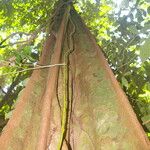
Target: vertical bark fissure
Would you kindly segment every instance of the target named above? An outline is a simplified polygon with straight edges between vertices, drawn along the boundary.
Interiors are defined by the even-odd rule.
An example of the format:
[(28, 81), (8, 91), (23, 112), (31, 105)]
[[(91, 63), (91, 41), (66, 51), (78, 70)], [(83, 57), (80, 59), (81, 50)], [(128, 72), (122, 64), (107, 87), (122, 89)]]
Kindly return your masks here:
[[(24, 93), (23, 97), (19, 103), (19, 111), (18, 106), (10, 122), (6, 127), (6, 131), (2, 134), (0, 142), (0, 149), (5, 150), (13, 149), (16, 150), (47, 150), (48, 134), (50, 135), (50, 150), (55, 150), (58, 148), (59, 138), (62, 135), (63, 138), (60, 149), (66, 150), (98, 150), (96, 149), (107, 150), (118, 149), (127, 150), (131, 149), (136, 150), (148, 150), (148, 142), (143, 142), (144, 136), (136, 133), (143, 133), (142, 129), (138, 127), (136, 119), (131, 117), (135, 114), (132, 112), (125, 112), (120, 110), (130, 111), (130, 107), (126, 101), (127, 101), (108, 65), (102, 53), (91, 35), (79, 16), (77, 14), (71, 7), (71, 13), (69, 7), (59, 21), (58, 26), (56, 20), (53, 27), (51, 33), (47, 38), (46, 46), (44, 47), (40, 62), (43, 64), (50, 64), (60, 63), (61, 54), (63, 47), (65, 50), (63, 54), (67, 56), (66, 69), (68, 69), (63, 73), (69, 75), (65, 80), (65, 87), (61, 88), (63, 76), (59, 76), (59, 66), (48, 69), (34, 71), (30, 83)], [(65, 91), (68, 97), (64, 99), (67, 105), (63, 107), (63, 95)], [(65, 3), (61, 5), (63, 12), (69, 3)], [(56, 93), (60, 92), (60, 99), (57, 103)], [(65, 116), (64, 126), (60, 127), (61, 121)], [(65, 110), (60, 118), (60, 108)], [(76, 29), (74, 36), (73, 35), (73, 25), (75, 25)], [(40, 90), (38, 90), (37, 82), (40, 82)], [(126, 123), (126, 122), (132, 121), (131, 125)], [(62, 127), (66, 134), (62, 134)], [(74, 50), (69, 57), (72, 48)], [(38, 79), (42, 76), (45, 79)], [(60, 7), (56, 10), (60, 12)], [(54, 51), (50, 53), (49, 49)], [(60, 81), (58, 81), (58, 76), (60, 77)], [(54, 45), (50, 48), (50, 44)], [(24, 106), (27, 105), (30, 109)], [(23, 109), (25, 113), (23, 114)]]
[[(70, 62), (69, 60), (70, 56), (74, 50), (73, 39), (73, 35), (75, 32), (75, 26), (71, 18), (70, 11), (69, 12), (69, 18), (70, 22), (73, 27), (73, 28), (69, 35), (69, 41), (68, 45), (69, 45), (68, 51), (64, 52), (64, 61), (66, 65), (66, 67), (65, 65), (63, 71), (64, 77), (63, 77), (64, 90), (63, 105), (62, 114), (62, 118), (61, 133), (59, 142), (58, 146), (58, 150), (61, 150), (63, 143), (66, 137), (67, 132), (69, 127), (68, 122), (69, 124), (69, 120), (70, 104), (71, 106), (70, 101), (71, 103), (70, 98), (71, 89), (70, 84), (70, 75), (69, 71), (70, 73), (69, 65), (70, 67)], [(70, 145), (68, 142), (68, 146)], [(69, 27), (68, 25), (68, 27), (67, 30)]]
[[(47, 84), (45, 91), (45, 93), (42, 99), (43, 99), (42, 114), (42, 119), (40, 128), (39, 141), (37, 145), (37, 150), (45, 150), (47, 146), (48, 130), (49, 132), (50, 119), (51, 105), (54, 94), (56, 88), (56, 84), (58, 77), (58, 73), (59, 67), (54, 67), (49, 69)], [(52, 56), (51, 60), (51, 64), (56, 64), (60, 62), (60, 59), (63, 42), (64, 37), (66, 28), (68, 21), (68, 15), (70, 10), (69, 7), (67, 7), (65, 12), (59, 29), (57, 34), (56, 41), (54, 49), (54, 53)]]

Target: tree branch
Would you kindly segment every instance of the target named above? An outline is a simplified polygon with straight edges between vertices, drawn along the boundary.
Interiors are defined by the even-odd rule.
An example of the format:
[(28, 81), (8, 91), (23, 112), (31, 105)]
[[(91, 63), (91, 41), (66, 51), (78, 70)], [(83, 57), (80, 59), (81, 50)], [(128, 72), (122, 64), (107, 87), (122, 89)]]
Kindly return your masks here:
[(9, 36), (2, 41), (0, 42), (0, 47), (3, 48), (1, 46), (5, 46), (1, 44), (3, 44), (3, 43), (14, 36), (18, 34), (22, 34), (23, 36), (23, 34), (27, 36), (31, 36), (32, 34), (27, 33), (23, 32), (16, 32), (9, 35)]
[[(10, 35), (0, 43), (0, 48), (5, 48), (7, 46), (11, 46), (17, 44), (24, 44), (22, 45), (21, 46), (19, 49), (19, 50), (23, 48), (22, 47), (26, 46), (26, 45), (31, 43), (37, 36), (38, 34), (45, 26), (44, 25), (46, 24), (41, 25), (37, 30), (36, 29), (33, 33), (29, 33), (19, 32), (13, 33)], [(18, 41), (14, 43), (10, 43), (6, 45), (2, 45), (4, 42), (15, 35), (17, 34), (23, 34), (28, 36), (32, 36), (30, 38), (24, 41)]]
[[(8, 103), (9, 101), (10, 103), (9, 99), (10, 101), (9, 97), (11, 97), (12, 92), (15, 86), (20, 82), (21, 74), (19, 74), (12, 83), (8, 89), (7, 93), (5, 95), (0, 103), (0, 108), (4, 105)], [(13, 100), (12, 99), (12, 101), (13, 101)]]
[(150, 123), (150, 120), (148, 120), (142, 123), (144, 125)]
[(62, 63), (64, 64), (56, 64), (50, 65), (40, 66), (38, 65), (37, 67), (24, 69), (16, 72), (11, 72), (0, 75), (1, 76), (3, 76), (7, 75), (12, 74), (20, 73), (33, 70), (43, 69), (57, 66), (63, 66), (67, 64)]

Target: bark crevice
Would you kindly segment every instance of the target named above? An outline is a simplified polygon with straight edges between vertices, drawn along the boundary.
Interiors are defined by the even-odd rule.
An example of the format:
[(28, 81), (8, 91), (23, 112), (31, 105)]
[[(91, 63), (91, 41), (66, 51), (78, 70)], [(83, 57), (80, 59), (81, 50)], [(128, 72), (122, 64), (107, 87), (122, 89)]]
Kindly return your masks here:
[[(68, 73), (68, 86), (66, 90), (69, 92), (67, 121), (65, 135), (62, 145), (62, 150), (99, 150), (110, 150), (114, 149), (129, 150), (129, 149), (136, 150), (149, 150), (150, 146), (149, 142), (130, 105), (127, 98), (115, 78), (98, 45), (96, 44), (95, 40), (79, 16), (71, 5), (71, 14), (68, 8), (68, 2), (67, 5), (62, 5), (60, 10), (65, 12), (59, 17), (60, 13), (56, 13), (58, 18), (54, 17), (53, 28), (47, 37), (40, 60), (40, 64), (57, 64), (64, 61), (63, 55), (70, 50), (68, 42), (71, 37), (73, 26), (69, 20), (70, 16), (76, 28), (73, 37), (73, 49), (74, 49), (69, 58)], [(61, 128), (62, 120), (63, 116), (62, 112), (64, 100), (63, 95), (64, 91), (63, 78), (64, 75), (63, 68), (55, 67), (42, 70), (35, 70), (32, 75), (17, 104), (12, 117), (9, 121), (0, 138), (0, 149), (7, 150), (46, 150), (44, 149), (56, 150), (58, 147), (59, 140), (62, 133)]]

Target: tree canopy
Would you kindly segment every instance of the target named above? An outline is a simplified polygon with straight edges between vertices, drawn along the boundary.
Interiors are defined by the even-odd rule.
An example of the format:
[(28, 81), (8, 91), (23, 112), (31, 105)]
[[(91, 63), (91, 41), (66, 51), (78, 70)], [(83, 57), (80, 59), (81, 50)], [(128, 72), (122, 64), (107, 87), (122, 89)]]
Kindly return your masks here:
[[(146, 0), (131, 0), (133, 1), (126, 0), (117, 2), (117, 0), (76, 0), (74, 3), (75, 8), (82, 17), (89, 28), (96, 38), (98, 44), (101, 46), (109, 64), (129, 99), (130, 102), (146, 132), (149, 134), (150, 130), (150, 86), (150, 3)], [(56, 0), (51, 1), (47, 0), (1, 0), (0, 3), (0, 94), (0, 122), (1, 120), (0, 126), (2, 130), (7, 121), (11, 116), (11, 112), (14, 108), (20, 92), (25, 86), (27, 81), (31, 74), (34, 67), (38, 65), (37, 63), (40, 55), (43, 42), (46, 37), (50, 20), (53, 18), (53, 9), (56, 3)]]

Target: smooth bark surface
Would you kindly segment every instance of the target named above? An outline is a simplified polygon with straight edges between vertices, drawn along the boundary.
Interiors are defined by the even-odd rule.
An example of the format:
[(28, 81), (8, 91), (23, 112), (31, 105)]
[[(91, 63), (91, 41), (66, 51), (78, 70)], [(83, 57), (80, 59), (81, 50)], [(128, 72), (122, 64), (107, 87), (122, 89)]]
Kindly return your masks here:
[[(81, 19), (76, 12), (72, 8), (70, 15), (75, 26), (76, 30), (73, 37), (74, 39), (74, 50), (70, 57), (70, 69), (69, 73), (70, 77), (70, 91), (72, 95), (70, 98), (69, 120), (67, 128), (67, 134), (66, 141), (63, 145), (63, 150), (68, 150), (70, 146), (72, 150), (149, 150), (150, 146), (149, 141), (146, 136), (144, 131), (138, 121), (129, 103), (127, 98), (116, 80), (111, 70), (95, 40), (83, 23)], [(47, 149), (56, 150), (57, 148), (61, 131), (61, 120), (62, 114), (61, 114), (63, 103), (63, 92), (64, 92), (62, 68), (56, 72), (59, 72), (58, 79), (58, 85), (54, 82), (48, 82), (51, 80), (48, 75), (49, 69), (38, 70), (34, 71), (27, 85), (18, 101), (17, 105), (12, 117), (5, 128), (0, 138), (0, 149), (5, 150), (37, 150), (37, 148), (43, 150)], [(42, 64), (48, 64), (52, 62), (54, 55), (53, 50), (55, 50), (58, 45), (57, 37), (52, 34), (47, 37), (40, 62)], [(68, 49), (68, 39), (72, 30), (72, 25), (69, 20), (64, 37), (62, 51), (63, 55)], [(53, 94), (52, 98), (46, 98), (49, 100), (48, 105), (43, 104), (45, 91), (50, 91), (49, 90), (53, 89)], [(49, 127), (45, 137), (41, 131), (41, 130), (44, 119), (42, 118), (46, 116), (46, 128)], [(43, 110), (49, 108), (49, 110), (43, 115)], [(63, 56), (60, 61), (63, 63)], [(51, 73), (53, 74), (53, 69), (51, 69)], [(57, 87), (56, 90), (52, 88)], [(42, 138), (42, 141), (38, 140)]]

